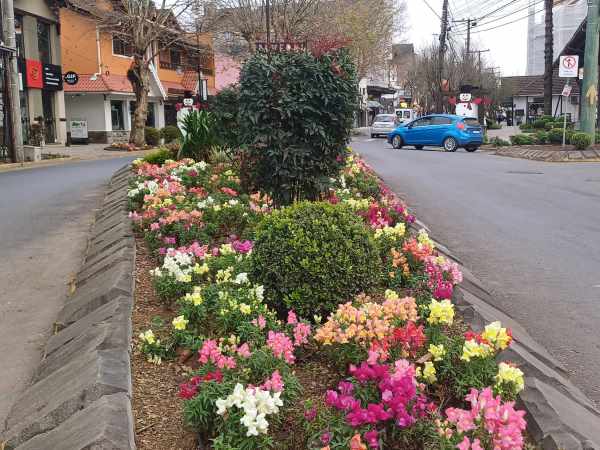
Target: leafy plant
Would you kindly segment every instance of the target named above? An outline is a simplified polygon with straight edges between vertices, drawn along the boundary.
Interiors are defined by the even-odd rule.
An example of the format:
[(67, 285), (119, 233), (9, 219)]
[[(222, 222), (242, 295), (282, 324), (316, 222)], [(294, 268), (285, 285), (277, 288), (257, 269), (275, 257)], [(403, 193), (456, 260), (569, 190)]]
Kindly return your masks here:
[(534, 139), (531, 135), (525, 134), (518, 134), (516, 135), (510, 137), (510, 138), (512, 145), (530, 145), (534, 144)]
[(542, 130), (538, 130), (535, 134), (535, 139), (537, 144), (546, 144), (548, 141), (548, 134), (547, 132)]
[(329, 189), (331, 177), (336, 177), (342, 166), (356, 108), (357, 86), (355, 66), (346, 51), (341, 50), (333, 54), (325, 54), (317, 58), (307, 53), (277, 53), (268, 58), (265, 54), (257, 53), (245, 64), (241, 76), (240, 107), (240, 120), (241, 140), (248, 146), (244, 161), (246, 181), (250, 186), (267, 192), (278, 206), (305, 199), (316, 200)]
[(380, 264), (376, 244), (358, 217), (344, 206), (321, 203), (302, 202), (285, 209), (276, 211), (264, 218), (257, 228), (255, 245), (251, 259), (253, 279), (264, 285), (267, 301), (280, 311), (294, 308), (300, 315), (311, 317), (315, 314), (326, 315), (336, 309), (339, 303), (350, 300), (353, 295), (376, 285), (380, 279)]
[(165, 160), (173, 159), (173, 155), (171, 151), (166, 148), (162, 147), (147, 154), (143, 159), (146, 162), (153, 164), (164, 164)]
[(533, 126), (534, 129), (543, 130), (545, 127), (546, 121), (539, 119), (534, 121)]
[(570, 143), (575, 146), (575, 148), (579, 150), (583, 150), (589, 147), (592, 143), (592, 136), (587, 133), (580, 132), (578, 133), (573, 133), (570, 139)]
[(183, 135), (181, 149), (179, 150), (178, 159), (189, 157), (199, 161), (209, 161), (213, 149), (218, 143), (216, 132), (216, 121), (214, 115), (207, 111), (202, 110), (200, 111), (193, 111), (187, 114), (181, 121), (181, 127)]
[(496, 147), (500, 147), (509, 146), (512, 144), (510, 142), (499, 137), (495, 137), (490, 140), (490, 144), (491, 144)]
[(177, 126), (168, 125), (160, 130), (160, 134), (166, 144), (176, 141), (182, 137), (181, 132)]
[[(563, 129), (561, 128), (554, 128), (548, 132), (548, 139), (550, 143), (554, 144), (558, 144), (562, 143), (563, 135)], [(568, 138), (570, 133), (568, 129), (567, 131), (567, 141), (568, 143)]]
[(214, 114), (217, 125), (217, 134), (221, 144), (230, 149), (236, 149), (241, 145), (240, 137), (239, 110), (240, 92), (238, 87), (232, 87), (221, 90), (217, 95), (213, 97), (210, 103), (210, 111)]
[(160, 133), (156, 128), (152, 127), (145, 127), (145, 136), (146, 144), (150, 145), (151, 146), (156, 146), (159, 144), (160, 138)]

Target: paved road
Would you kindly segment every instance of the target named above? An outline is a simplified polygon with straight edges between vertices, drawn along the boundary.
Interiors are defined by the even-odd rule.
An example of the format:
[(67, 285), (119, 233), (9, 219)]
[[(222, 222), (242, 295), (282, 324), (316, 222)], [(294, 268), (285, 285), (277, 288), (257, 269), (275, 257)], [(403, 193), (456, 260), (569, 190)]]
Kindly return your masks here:
[(57, 313), (65, 300), (69, 282), (77, 271), (81, 263), (94, 213), (103, 193), (103, 187), (114, 171), (131, 161), (131, 157), (69, 164), (4, 173), (0, 173), (0, 422), (1, 425), (17, 395), (27, 384), (41, 356), (41, 352), (49, 335)]
[(573, 381), (600, 406), (600, 255), (600, 164), (590, 163), (555, 164), (494, 156), (484, 153), (419, 151), (409, 148), (394, 150), (383, 139), (375, 140), (360, 137), (352, 144), (393, 189), (404, 197), (417, 214), (432, 230), (432, 234), (449, 247), (484, 283), (495, 296), (498, 307), (516, 319), (571, 372)]

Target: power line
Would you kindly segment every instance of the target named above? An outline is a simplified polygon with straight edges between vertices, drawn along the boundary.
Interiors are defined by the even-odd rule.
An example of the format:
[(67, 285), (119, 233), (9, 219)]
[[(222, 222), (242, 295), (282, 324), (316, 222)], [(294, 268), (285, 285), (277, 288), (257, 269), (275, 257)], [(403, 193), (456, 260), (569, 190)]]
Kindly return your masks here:
[[(539, 13), (543, 11), (543, 9), (537, 11), (535, 11), (525, 16), (496, 26), (484, 29), (480, 29), (476, 31), (470, 32), (473, 33), (471, 34), (484, 32), (492, 30), (512, 24), (525, 19)], [(461, 35), (465, 35), (466, 33), (462, 32), (464, 33), (455, 33)]]
[(423, 1), (427, 7), (431, 10), (433, 14), (435, 14), (437, 18), (441, 20), (441, 16), (433, 9), (427, 1), (428, 0), (423, 0)]
[[(510, 16), (524, 10), (528, 9), (532, 5), (527, 5), (527, 6), (512, 10), (511, 12), (501, 17), (491, 18), (491, 15), (513, 4), (517, 8), (521, 5), (515, 4), (515, 3), (522, 0), (512, 0), (507, 3), (499, 7), (492, 11), (485, 12), (480, 16), (478, 17), (478, 21), (488, 17), (493, 20), (489, 20), (483, 23), (478, 23), (479, 26), (494, 23), (494, 22)], [(466, 31), (466, 28), (459, 28), (454, 32), (462, 32)], [(537, 0), (535, 4), (539, 4), (542, 0)], [(490, 3), (491, 6), (495, 3)]]
[[(488, 25), (509, 17), (519, 12), (526, 10), (530, 8), (530, 6), (535, 6), (541, 3), (545, 0), (537, 0), (536, 2), (532, 4), (514, 11), (510, 13), (500, 17), (482, 23), (478, 23), (478, 26), (483, 26)], [(455, 30), (456, 33), (461, 33), (467, 30), (465, 29), (467, 28), (461, 28), (463, 29)]]

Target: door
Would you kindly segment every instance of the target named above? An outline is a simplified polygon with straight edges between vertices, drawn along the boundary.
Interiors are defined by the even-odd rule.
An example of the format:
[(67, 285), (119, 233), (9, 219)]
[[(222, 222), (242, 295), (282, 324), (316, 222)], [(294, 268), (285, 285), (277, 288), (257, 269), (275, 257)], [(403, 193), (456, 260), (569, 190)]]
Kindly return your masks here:
[(425, 139), (425, 135), (427, 131), (427, 127), (431, 124), (431, 117), (423, 117), (413, 122), (407, 129), (405, 133), (405, 143), (409, 145), (418, 145), (423, 144)]
[(45, 130), (45, 143), (55, 143), (54, 116), (54, 103), (53, 101), (54, 93), (50, 91), (42, 91), (42, 105), (43, 115)]
[(441, 145), (445, 137), (450, 130), (453, 122), (450, 118), (442, 116), (434, 116), (431, 121), (431, 125), (428, 130), (426, 137), (426, 145)]

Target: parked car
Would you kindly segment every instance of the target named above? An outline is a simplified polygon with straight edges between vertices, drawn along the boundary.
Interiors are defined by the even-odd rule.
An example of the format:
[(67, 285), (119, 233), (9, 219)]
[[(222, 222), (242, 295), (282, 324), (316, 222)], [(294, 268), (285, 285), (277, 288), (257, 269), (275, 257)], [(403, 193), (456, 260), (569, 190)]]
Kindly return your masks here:
[(386, 135), (396, 128), (397, 125), (396, 116), (395, 114), (378, 114), (374, 119), (371, 126), (370, 131), (371, 138), (373, 138), (382, 135)]
[(483, 142), (483, 130), (476, 118), (468, 118), (460, 116), (445, 114), (435, 114), (421, 117), (411, 122), (401, 125), (388, 134), (388, 141), (394, 148), (398, 149), (407, 144), (421, 150), (424, 146), (442, 146), (446, 151), (453, 152), (463, 146), (468, 152), (474, 152)]
[(395, 109), (395, 113), (397, 117), (397, 123), (407, 123), (415, 119), (416, 117), (416, 111), (412, 109), (406, 108), (402, 108), (404, 109)]

